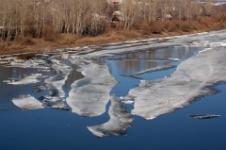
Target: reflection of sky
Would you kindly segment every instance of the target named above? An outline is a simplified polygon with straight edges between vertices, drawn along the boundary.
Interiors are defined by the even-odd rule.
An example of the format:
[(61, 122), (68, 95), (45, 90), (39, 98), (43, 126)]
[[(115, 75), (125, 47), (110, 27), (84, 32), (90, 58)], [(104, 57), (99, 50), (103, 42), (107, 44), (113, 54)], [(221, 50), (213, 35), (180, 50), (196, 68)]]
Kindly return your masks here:
[[(182, 150), (198, 150), (203, 149), (207, 150), (220, 149), (226, 149), (225, 139), (226, 131), (225, 126), (226, 118), (224, 117), (218, 119), (199, 121), (191, 119), (188, 115), (199, 113), (213, 113), (226, 115), (225, 103), (226, 91), (226, 85), (221, 85), (217, 86), (221, 92), (213, 96), (203, 97), (201, 101), (198, 101), (191, 105), (175, 112), (164, 115), (154, 120), (148, 121), (135, 116), (133, 124), (131, 128), (129, 128), (128, 135), (120, 137), (113, 137), (100, 139), (93, 136), (86, 128), (87, 125), (94, 125), (105, 122), (108, 118), (106, 114), (97, 118), (82, 118), (77, 115), (67, 111), (62, 111), (51, 109), (46, 109), (34, 111), (22, 111), (10, 105), (9, 99), (14, 95), (31, 92), (32, 86), (22, 86), (18, 87), (8, 86), (0, 82), (0, 117), (1, 121), (0, 130), (0, 150), (14, 149), (31, 150), (49, 149), (60, 150), (64, 149), (71, 150), (77, 149), (80, 150), (101, 149), (114, 150), (119, 149), (144, 150), (148, 150), (152, 149), (157, 150), (167, 149)], [(123, 61), (123, 59), (109, 59), (107, 62), (111, 69), (111, 71), (118, 81), (122, 82), (111, 91), (118, 94), (117, 96), (123, 96), (127, 92), (129, 88), (139, 83), (139, 79), (121, 75), (124, 73), (129, 73), (148, 67), (153, 67), (163, 64), (160, 63), (148, 65), (148, 59), (163, 55), (165, 50), (161, 49), (159, 51), (142, 53), (130, 55), (132, 57), (136, 57), (138, 65), (129, 65), (126, 71), (121, 67), (119, 62)], [(11, 76), (16, 78), (20, 74), (29, 74), (29, 70), (21, 70), (10, 68), (0, 68), (0, 72), (4, 71), (4, 74), (0, 74), (0, 81), (4, 80)], [(168, 74), (175, 69), (159, 71), (143, 74), (142, 78), (156, 79)], [(176, 57), (184, 59), (183, 54), (190, 54), (182, 52), (172, 52), (175, 54), (165, 54), (164, 59), (168, 57)], [(73, 72), (67, 83), (67, 88), (73, 80), (74, 81), (73, 77), (80, 76), (77, 72)], [(146, 57), (144, 61), (140, 59)]]
[[(107, 59), (107, 63), (109, 67), (112, 74), (118, 82), (118, 84), (112, 89), (111, 94), (119, 97), (120, 96), (125, 96), (127, 95), (129, 90), (139, 85), (141, 79), (142, 80), (151, 80), (163, 78), (170, 75), (175, 70), (175, 66), (181, 61), (174, 61), (177, 60), (183, 60), (189, 57), (197, 51), (196, 49), (191, 49), (186, 47), (178, 46), (175, 46), (171, 47), (163, 48), (148, 50), (150, 51), (143, 51), (132, 53), (127, 54), (123, 54), (119, 56), (115, 56), (112, 58)], [(158, 67), (164, 66), (166, 65), (172, 66), (172, 67), (168, 69), (161, 70), (148, 72), (148, 71), (138, 75), (134, 75), (138, 72)]]
[[(226, 111), (225, 107), (226, 85), (218, 85), (218, 90), (224, 91), (213, 96), (205, 97), (191, 105), (175, 112), (164, 115), (154, 120), (148, 121), (135, 116), (133, 124), (129, 131), (128, 135), (120, 137), (114, 137), (99, 139), (93, 136), (86, 128), (87, 125), (94, 125), (108, 121), (107, 113), (98, 118), (83, 118), (68, 111), (62, 111), (51, 109), (46, 109), (34, 111), (25, 111), (17, 109), (10, 103), (10, 99), (16, 95), (23, 94), (32, 93), (32, 86), (13, 86), (0, 82), (0, 118), (1, 122), (0, 129), (0, 150), (14, 149), (33, 150), (48, 149), (60, 150), (65, 149), (69, 150), (80, 149), (88, 150), (93, 149), (104, 149), (113, 150), (118, 149), (145, 150), (156, 149), (193, 150), (206, 149), (204, 150), (221, 149), (226, 149), (225, 138), (226, 133), (225, 126), (226, 121), (224, 117), (218, 119), (199, 121), (189, 118), (189, 114), (200, 113), (213, 113), (225, 115)], [(185, 59), (197, 51), (194, 49), (192, 50), (185, 47), (170, 47), (168, 48), (160, 48), (156, 50), (152, 50), (145, 52), (126, 54), (107, 59), (108, 66), (110, 66), (110, 71), (119, 82), (112, 90), (112, 94), (116, 94), (116, 96), (122, 96), (126, 95), (129, 89), (138, 85), (141, 79), (151, 80), (163, 77), (172, 73), (176, 68), (145, 73), (139, 76), (141, 78), (135, 78), (129, 75), (141, 70), (155, 67), (167, 64), (177, 64), (181, 61), (172, 61), (168, 58), (176, 58)], [(0, 75), (0, 81), (10, 78), (18, 79), (37, 71), (35, 70), (12, 68), (4, 68), (0, 67)], [(72, 82), (82, 75), (75, 71), (71, 73), (63, 89), (68, 90)]]
[(154, 72), (148, 72), (140, 75), (136, 77), (123, 75), (122, 73), (118, 68), (117, 62), (110, 60), (106, 62), (109, 64), (107, 65), (111, 68), (111, 72), (114, 77), (118, 82), (118, 84), (112, 89), (111, 94), (118, 97), (122, 96), (126, 96), (128, 94), (129, 90), (139, 85), (141, 79), (142, 80), (150, 80), (159, 79), (169, 75), (176, 70), (175, 69), (175, 68), (168, 69)]

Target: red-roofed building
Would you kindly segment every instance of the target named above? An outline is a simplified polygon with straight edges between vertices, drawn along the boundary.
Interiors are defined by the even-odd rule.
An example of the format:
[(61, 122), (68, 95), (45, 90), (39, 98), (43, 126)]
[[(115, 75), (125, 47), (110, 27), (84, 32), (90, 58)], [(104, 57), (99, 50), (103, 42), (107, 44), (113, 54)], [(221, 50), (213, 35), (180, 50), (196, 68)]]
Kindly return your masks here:
[(122, 3), (123, 0), (107, 0), (108, 2), (109, 3), (114, 5), (118, 5), (118, 4)]

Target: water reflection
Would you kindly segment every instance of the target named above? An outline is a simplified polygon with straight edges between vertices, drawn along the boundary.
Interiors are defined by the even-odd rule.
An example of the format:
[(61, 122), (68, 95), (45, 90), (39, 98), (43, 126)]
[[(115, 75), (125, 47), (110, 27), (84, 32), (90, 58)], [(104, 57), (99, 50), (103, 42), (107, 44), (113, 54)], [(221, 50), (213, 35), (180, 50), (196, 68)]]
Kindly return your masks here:
[(173, 47), (160, 48), (143, 51), (136, 52), (123, 54), (112, 56), (109, 60), (114, 60), (118, 69), (122, 74), (129, 75), (146, 70), (153, 68), (154, 69), (163, 67), (165, 70), (164, 66), (172, 67), (175, 66), (181, 61), (187, 58), (188, 58), (198, 51), (198, 50), (199, 49), (190, 47), (182, 46), (171, 46)]
[[(100, 57), (96, 59), (85, 59), (80, 56), (78, 57), (76, 53), (63, 53), (62, 55), (56, 54), (47, 55), (43, 54), (35, 55), (28, 59), (21, 59), (23, 56), (19, 57), (20, 59), (10, 58), (6, 59), (6, 66), (1, 66), (0, 69), (5, 74), (0, 74), (0, 89), (6, 89), (6, 93), (0, 95), (0, 96), (4, 98), (8, 105), (12, 105), (11, 100), (19, 97), (22, 95), (29, 95), (39, 101), (47, 108), (59, 108), (64, 110), (68, 110), (68, 103), (67, 99), (73, 102), (73, 105), (69, 105), (71, 108), (76, 108), (77, 112), (83, 111), (76, 107), (85, 102), (83, 99), (87, 100), (85, 112), (94, 109), (94, 105), (90, 100), (94, 98), (99, 102), (102, 101), (99, 106), (95, 101), (96, 108), (101, 108), (102, 111), (97, 113), (98, 115), (104, 112), (108, 100), (109, 90), (110, 94), (119, 97), (127, 95), (129, 90), (139, 85), (141, 80), (152, 80), (170, 75), (174, 71), (176, 66), (183, 60), (189, 57), (198, 51), (198, 49), (184, 46), (170, 46), (168, 47), (160, 47), (155, 49), (143, 50), (117, 54), (107, 57)], [(111, 74), (118, 82), (115, 86), (110, 77), (106, 77), (109, 68)], [(85, 86), (90, 87), (86, 90), (78, 91), (79, 95), (74, 94), (76, 90), (83, 89)], [(87, 99), (92, 92), (90, 91), (100, 91), (97, 93), (93, 93), (92, 98)], [(29, 78), (36, 74), (41, 74), (42, 76), (36, 79), (37, 77)], [(79, 80), (87, 81), (82, 84), (73, 85), (73, 83), (80, 83)], [(11, 85), (6, 83), (21, 83), (21, 85)], [(105, 66), (105, 62), (108, 66), (108, 70), (107, 68), (102, 71)], [(89, 77), (85, 80), (82, 80), (83, 76)], [(97, 70), (101, 71), (101, 74), (97, 73)], [(69, 97), (70, 93), (75, 96)], [(98, 86), (100, 89), (96, 89)], [(1, 104), (4, 101), (0, 101)], [(75, 106), (74, 102), (77, 102)], [(94, 114), (90, 114), (91, 117)]]
[[(155, 49), (143, 50), (138, 50), (136, 45), (143, 45), (144, 43), (139, 44), (139, 41), (131, 47), (130, 43), (120, 44), (112, 45), (113, 51), (103, 46), (104, 54), (106, 54), (104, 58), (82, 58), (86, 53), (86, 57), (93, 50), (83, 51), (79, 56), (73, 51), (65, 50), (59, 53), (58, 51), (51, 55), (41, 54), (28, 59), (26, 63), (14, 61), (12, 57), (2, 62), (0, 57), (0, 118), (1, 122), (0, 129), (0, 149), (35, 149), (39, 150), (48, 147), (58, 150), (66, 148), (67, 149), (140, 149), (140, 145), (143, 145), (142, 149), (166, 149), (170, 147), (173, 149), (210, 149), (225, 149), (225, 118), (223, 117), (217, 120), (209, 121), (195, 121), (188, 117), (189, 114), (198, 113), (207, 113), (211, 112), (219, 114), (225, 115), (225, 85), (219, 86), (219, 90), (223, 91), (212, 97), (206, 97), (190, 106), (173, 113), (170, 113), (151, 121), (147, 121), (132, 115), (130, 111), (134, 104), (124, 105), (121, 100), (128, 95), (128, 91), (138, 86), (141, 80), (151, 80), (160, 79), (170, 75), (181, 61), (196, 53), (201, 48), (183, 46), (182, 43), (192, 44), (191, 40), (183, 42), (185, 38), (181, 37), (175, 40), (182, 44), (179, 46), (160, 47)], [(85, 111), (95, 108), (101, 108), (101, 113), (106, 109), (105, 113), (97, 117), (82, 117), (77, 113), (72, 113), (71, 108), (67, 109), (65, 99), (69, 97), (69, 93), (73, 87), (75, 92), (84, 85), (90, 87), (77, 92), (79, 93), (70, 99), (81, 103), (85, 102), (83, 106), (86, 106)], [(21, 95), (28, 95), (44, 104), (45, 108), (33, 111), (26, 111), (16, 108), (11, 101), (14, 97), (18, 98)], [(9, 80), (20, 80), (29, 75), (40, 73), (44, 76), (39, 81), (39, 83), (24, 85), (10, 85), (2, 81)], [(132, 123), (132, 129), (129, 129), (128, 135), (121, 137), (104, 138), (100, 140), (94, 137), (87, 129), (87, 126), (93, 132), (114, 135), (125, 134), (130, 123)], [(220, 38), (215, 35), (211, 37), (196, 38), (192, 39), (200, 46), (200, 42), (204, 39), (211, 41), (217, 41), (226, 39), (224, 34)], [(102, 75), (109, 71), (118, 82), (115, 86), (109, 81), (106, 87), (106, 76)], [(113, 104), (106, 99), (109, 95), (111, 89), (110, 96), (114, 95), (122, 98), (117, 100), (117, 105)], [(100, 93), (104, 91), (104, 94), (95, 94), (97, 102), (91, 103), (93, 97), (92, 93)], [(195, 138), (196, 144), (191, 144), (190, 138)], [(145, 49), (151, 47), (150, 43), (145, 43)], [(164, 43), (155, 42), (155, 45), (160, 46)], [(210, 131), (215, 136), (206, 136)], [(100, 92), (92, 92), (99, 87)], [(104, 103), (98, 104), (100, 97)], [(109, 51), (115, 56), (106, 55)], [(80, 79), (79, 84), (72, 84)], [(64, 92), (63, 96), (60, 94), (56, 91)], [(91, 98), (83, 97), (91, 94)], [(78, 109), (82, 107), (75, 103)], [(61, 95), (60, 100), (63, 103), (59, 103), (59, 97)], [(167, 45), (172, 45), (170, 40)], [(85, 76), (87, 80), (80, 80), (84, 78)], [(162, 95), (162, 88), (159, 93)], [(87, 71), (87, 66), (91, 65)], [(100, 71), (101, 67), (105, 71)], [(64, 111), (59, 111), (56, 107)], [(105, 69), (107, 63), (108, 69)], [(156, 101), (155, 97), (152, 101)], [(134, 122), (129, 118), (133, 118)], [(204, 49), (203, 44), (201, 49)]]

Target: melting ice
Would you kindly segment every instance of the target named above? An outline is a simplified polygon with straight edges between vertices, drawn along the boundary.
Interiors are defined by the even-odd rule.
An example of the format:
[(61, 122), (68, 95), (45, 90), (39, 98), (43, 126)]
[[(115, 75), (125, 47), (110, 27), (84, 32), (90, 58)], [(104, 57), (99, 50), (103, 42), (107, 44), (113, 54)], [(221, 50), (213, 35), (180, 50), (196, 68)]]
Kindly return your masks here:
[[(92, 117), (96, 117), (107, 113), (110, 119), (106, 122), (98, 125), (88, 126), (88, 130), (95, 135), (100, 137), (125, 134), (127, 129), (132, 122), (132, 115), (137, 115), (147, 119), (152, 119), (169, 112), (182, 107), (199, 96), (208, 95), (211, 91), (210, 86), (221, 81), (226, 81), (226, 46), (225, 42), (226, 31), (221, 31), (163, 38), (148, 39), (103, 45), (98, 45), (81, 48), (80, 53), (77, 49), (59, 49), (52, 53), (35, 55), (31, 59), (23, 60), (15, 56), (1, 56), (0, 61), (1, 67), (10, 68), (13, 70), (20, 70), (20, 67), (28, 71), (26, 73), (20, 72), (14, 73), (14, 75), (22, 76), (19, 78), (9, 77), (1, 82), (10, 86), (19, 86), (22, 88), (29, 85), (35, 91), (31, 93), (20, 94), (11, 99), (12, 103), (18, 108), (28, 110), (32, 110), (48, 108), (68, 110), (81, 116)], [(165, 78), (152, 79), (141, 76), (148, 73), (151, 74), (159, 71), (177, 67), (172, 74)], [(114, 87), (119, 86), (124, 91), (123, 84), (129, 84), (130, 89), (122, 94), (114, 93)], [(118, 62), (111, 67), (105, 62), (109, 60), (114, 60)], [(132, 110), (125, 108), (126, 104), (134, 106)], [(122, 98), (111, 98), (116, 95), (120, 95)], [(120, 82), (123, 80), (129, 80), (134, 82)], [(116, 74), (114, 69), (119, 70)], [(110, 102), (109, 108), (106, 106)]]

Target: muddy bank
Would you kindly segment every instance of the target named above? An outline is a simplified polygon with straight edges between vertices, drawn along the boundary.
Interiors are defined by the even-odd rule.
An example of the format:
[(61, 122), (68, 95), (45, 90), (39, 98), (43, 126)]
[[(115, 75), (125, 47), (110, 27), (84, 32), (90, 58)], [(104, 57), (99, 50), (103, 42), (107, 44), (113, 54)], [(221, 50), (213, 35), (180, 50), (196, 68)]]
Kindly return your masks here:
[(189, 31), (184, 31), (182, 30), (170, 32), (164, 31), (160, 33), (155, 34), (151, 33), (146, 33), (146, 31), (137, 30), (121, 31), (110, 31), (104, 34), (95, 37), (91, 37), (87, 36), (87, 37), (68, 34), (64, 34), (56, 35), (56, 38), (53, 40), (40, 39), (36, 38), (31, 38), (21, 39), (14, 41), (1, 41), (0, 39), (0, 55), (16, 54), (27, 53), (33, 53), (54, 52), (58, 50), (56, 49), (66, 49), (70, 47), (71, 48), (78, 51), (82, 51), (83, 47), (85, 46), (100, 45), (104, 45), (109, 43), (124, 42), (132, 40), (140, 40), (148, 38), (157, 38), (175, 36), (183, 35), (187, 35), (197, 33), (206, 32), (223, 29), (225, 28), (223, 27), (219, 28), (207, 28), (193, 29)]

